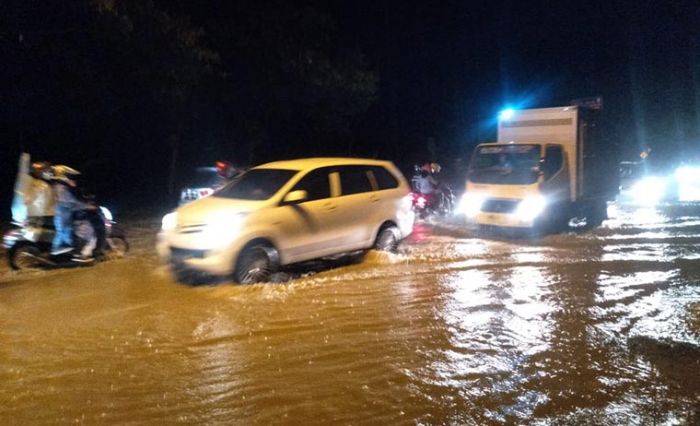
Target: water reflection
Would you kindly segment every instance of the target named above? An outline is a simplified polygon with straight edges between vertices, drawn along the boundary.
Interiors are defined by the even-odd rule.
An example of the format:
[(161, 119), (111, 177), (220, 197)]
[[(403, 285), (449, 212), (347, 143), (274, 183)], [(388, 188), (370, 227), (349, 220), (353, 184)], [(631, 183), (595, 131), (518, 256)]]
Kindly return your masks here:
[(530, 357), (548, 348), (548, 340), (552, 327), (549, 317), (552, 307), (546, 299), (551, 282), (544, 268), (529, 266), (517, 266), (520, 260), (526, 259), (530, 263), (540, 263), (545, 261), (543, 255), (524, 248), (524, 252), (512, 252), (510, 260), (501, 258), (501, 265), (512, 265), (489, 269), (476, 268), (457, 272), (440, 280), (441, 303), (437, 313), (449, 332), (449, 345), (441, 350), (429, 366), (428, 373), (425, 378), (430, 384), (459, 388), (464, 396), (489, 410), (484, 418), (493, 421), (504, 421), (509, 418), (527, 419), (536, 407), (548, 399), (544, 393), (534, 390), (519, 393), (529, 379), (520, 370)]
[(697, 210), (685, 206), (672, 210), (661, 208), (644, 219), (625, 207), (600, 230), (550, 236), (537, 241), (485, 240), (445, 227), (434, 233), (427, 227), (398, 254), (370, 253), (362, 262), (303, 271), (279, 285), (189, 287), (178, 285), (156, 270), (153, 259), (135, 258), (90, 269), (25, 278), (0, 288), (0, 424), (90, 423), (215, 424), (433, 424), (495, 425), (510, 424), (693, 424), (700, 389), (697, 317), (688, 318), (700, 298), (700, 270), (692, 259), (700, 254), (700, 230)]

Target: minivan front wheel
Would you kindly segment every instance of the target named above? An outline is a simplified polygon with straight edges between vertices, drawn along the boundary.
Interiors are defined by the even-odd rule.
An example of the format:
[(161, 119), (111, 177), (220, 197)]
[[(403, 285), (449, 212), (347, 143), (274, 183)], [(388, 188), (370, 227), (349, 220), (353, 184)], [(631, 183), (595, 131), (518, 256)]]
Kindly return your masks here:
[(387, 226), (381, 229), (377, 236), (374, 248), (380, 251), (386, 251), (393, 252), (397, 249), (399, 242), (399, 231), (396, 226), (390, 225), (392, 226)]
[(268, 281), (272, 273), (276, 272), (278, 265), (278, 255), (276, 250), (271, 246), (264, 244), (255, 244), (247, 247), (242, 251), (236, 266), (234, 274), (234, 279), (241, 284), (249, 284)]

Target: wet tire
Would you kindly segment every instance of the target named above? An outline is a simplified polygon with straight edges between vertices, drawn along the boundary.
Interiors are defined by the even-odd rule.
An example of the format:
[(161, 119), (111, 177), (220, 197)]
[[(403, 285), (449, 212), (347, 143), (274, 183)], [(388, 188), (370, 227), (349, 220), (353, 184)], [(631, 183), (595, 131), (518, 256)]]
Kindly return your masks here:
[(13, 247), (9, 253), (9, 260), (11, 268), (15, 270), (36, 270), (41, 268), (46, 265), (41, 259), (41, 253), (39, 249), (32, 245), (20, 245), (22, 246)]
[(585, 211), (585, 225), (584, 229), (589, 230), (596, 228), (602, 225), (603, 221), (607, 219), (607, 202), (598, 200), (597, 201), (593, 201), (586, 205)]
[(399, 242), (399, 229), (395, 226), (386, 226), (380, 230), (377, 236), (374, 247), (376, 250), (381, 251), (395, 252), (398, 246)]
[(111, 237), (107, 239), (107, 245), (109, 246), (105, 252), (105, 259), (116, 259), (123, 258), (129, 250), (129, 245), (127, 241), (124, 237)]
[(202, 280), (203, 277), (199, 272), (188, 269), (183, 265), (175, 263), (172, 263), (170, 266), (171, 273), (177, 282), (184, 284), (191, 285), (195, 285), (199, 284)]
[(270, 277), (278, 269), (278, 256), (276, 250), (269, 245), (261, 244), (256, 244), (247, 247), (243, 250), (237, 262), (234, 274), (235, 281), (241, 284), (250, 284), (269, 281)]

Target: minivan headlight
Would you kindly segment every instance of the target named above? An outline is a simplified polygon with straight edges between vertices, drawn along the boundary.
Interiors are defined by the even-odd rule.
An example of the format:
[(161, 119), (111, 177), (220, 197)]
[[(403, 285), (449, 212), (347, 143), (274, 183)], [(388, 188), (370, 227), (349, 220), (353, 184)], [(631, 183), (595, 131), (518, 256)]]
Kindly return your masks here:
[(208, 220), (203, 229), (201, 237), (205, 245), (212, 247), (223, 246), (231, 242), (240, 232), (246, 214), (240, 213), (214, 216)]
[(526, 198), (519, 203), (516, 210), (516, 214), (520, 219), (528, 221), (534, 219), (540, 215), (544, 210), (546, 206), (546, 198), (540, 195), (535, 196), (531, 196)]
[(177, 222), (177, 214), (176, 212), (172, 212), (167, 214), (162, 218), (162, 230), (165, 231), (170, 231), (175, 229)]

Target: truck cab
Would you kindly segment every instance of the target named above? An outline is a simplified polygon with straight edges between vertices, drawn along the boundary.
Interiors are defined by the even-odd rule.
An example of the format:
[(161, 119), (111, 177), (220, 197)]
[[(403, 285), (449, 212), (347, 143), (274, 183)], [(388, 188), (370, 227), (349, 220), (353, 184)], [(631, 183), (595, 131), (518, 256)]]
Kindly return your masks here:
[(458, 207), (469, 223), (502, 227), (555, 230), (565, 227), (573, 217), (583, 217), (589, 226), (598, 226), (606, 216), (606, 201), (613, 198), (617, 187), (617, 168), (612, 153), (603, 153), (599, 142), (593, 114), (580, 106), (520, 110), (499, 120), (498, 137), (497, 142), (478, 145), (473, 152), (467, 174), (466, 191)]
[(480, 224), (524, 228), (532, 228), (542, 221), (543, 214), (554, 205), (566, 204), (570, 200), (569, 173), (562, 145), (555, 144), (507, 144), (492, 143), (479, 145), (476, 149), (468, 171), (466, 191), (460, 207), (468, 220)]

